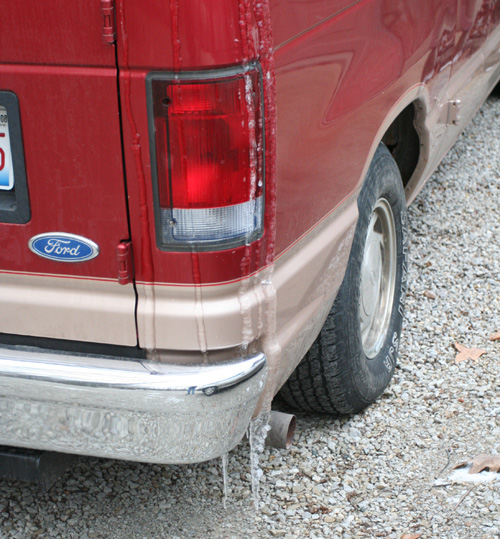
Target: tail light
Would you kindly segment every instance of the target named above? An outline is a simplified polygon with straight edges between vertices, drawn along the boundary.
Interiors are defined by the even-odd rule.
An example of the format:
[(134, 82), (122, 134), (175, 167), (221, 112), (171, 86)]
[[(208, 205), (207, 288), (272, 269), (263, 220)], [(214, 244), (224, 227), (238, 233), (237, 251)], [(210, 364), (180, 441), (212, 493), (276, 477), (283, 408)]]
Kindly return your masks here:
[(263, 226), (264, 200), (264, 137), (261, 72), (255, 65), (235, 69), (175, 75), (156, 73), (148, 74), (149, 104), (153, 174), (153, 187), (155, 197), (157, 244), (163, 250), (210, 250), (225, 249), (253, 241), (261, 235)]

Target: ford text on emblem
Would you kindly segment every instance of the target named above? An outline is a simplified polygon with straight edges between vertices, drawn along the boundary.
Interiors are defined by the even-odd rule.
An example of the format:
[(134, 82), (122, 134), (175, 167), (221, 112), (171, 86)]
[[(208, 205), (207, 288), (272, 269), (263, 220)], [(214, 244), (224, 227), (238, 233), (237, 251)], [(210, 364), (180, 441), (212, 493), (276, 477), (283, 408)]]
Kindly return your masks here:
[(99, 248), (97, 244), (90, 240), (84, 237), (76, 235), (64, 233), (53, 232), (37, 235), (30, 239), (29, 244), (31, 251), (40, 256), (48, 259), (63, 262), (81, 262), (89, 260), (95, 257), (99, 254)]

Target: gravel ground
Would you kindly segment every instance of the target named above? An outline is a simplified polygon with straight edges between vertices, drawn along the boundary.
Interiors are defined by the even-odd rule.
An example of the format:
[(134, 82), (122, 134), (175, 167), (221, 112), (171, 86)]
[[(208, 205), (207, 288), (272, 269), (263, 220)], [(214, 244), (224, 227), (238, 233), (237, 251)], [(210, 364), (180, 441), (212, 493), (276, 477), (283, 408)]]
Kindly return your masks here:
[[(312, 538), (400, 538), (405, 534), (427, 538), (500, 538), (500, 474), (489, 473), (490, 482), (467, 483), (467, 473), (450, 479), (453, 465), (482, 453), (500, 453), (500, 343), (487, 340), (489, 335), (500, 330), (500, 224), (498, 208), (500, 200), (500, 98), (490, 98), (411, 208), (413, 242), (411, 279), (400, 362), (391, 386), (377, 403), (356, 417), (341, 420), (318, 416), (299, 416), (296, 443), (287, 453), (267, 448), (261, 458), (263, 473), (261, 488), (261, 511), (254, 512), (251, 494), (248, 444), (243, 443), (229, 455), (227, 508), (223, 503), (223, 480), (220, 460), (192, 466), (156, 466), (88, 458), (80, 460), (47, 494), (39, 495), (33, 485), (0, 481), (0, 538), (56, 537), (187, 538), (307, 537)], [(454, 343), (487, 350), (479, 359), (455, 363)]]

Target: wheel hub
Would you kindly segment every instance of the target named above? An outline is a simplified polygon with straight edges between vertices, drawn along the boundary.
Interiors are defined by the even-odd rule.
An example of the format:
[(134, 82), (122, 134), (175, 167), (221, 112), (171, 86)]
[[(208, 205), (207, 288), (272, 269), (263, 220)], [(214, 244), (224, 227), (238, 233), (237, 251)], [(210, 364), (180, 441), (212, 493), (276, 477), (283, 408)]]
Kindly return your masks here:
[(372, 212), (368, 228), (361, 269), (360, 298), (359, 311), (362, 346), (366, 357), (371, 359), (378, 354), (386, 338), (392, 312), (395, 286), (397, 259), (396, 235), (394, 219), (392, 210), (387, 200), (381, 197), (377, 202)]

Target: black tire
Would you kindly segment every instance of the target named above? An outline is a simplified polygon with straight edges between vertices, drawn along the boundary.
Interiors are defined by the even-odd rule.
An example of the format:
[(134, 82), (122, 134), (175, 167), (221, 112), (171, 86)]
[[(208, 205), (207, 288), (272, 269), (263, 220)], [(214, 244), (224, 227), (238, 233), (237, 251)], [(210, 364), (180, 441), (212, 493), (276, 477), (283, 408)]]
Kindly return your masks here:
[(356, 413), (375, 401), (383, 392), (392, 378), (398, 353), (406, 294), (408, 253), (407, 213), (404, 191), (398, 167), (386, 147), (380, 144), (371, 163), (358, 200), (359, 217), (345, 277), (333, 306), (319, 335), (306, 355), (280, 391), (280, 399), (297, 410), (334, 414), (347, 414)]

